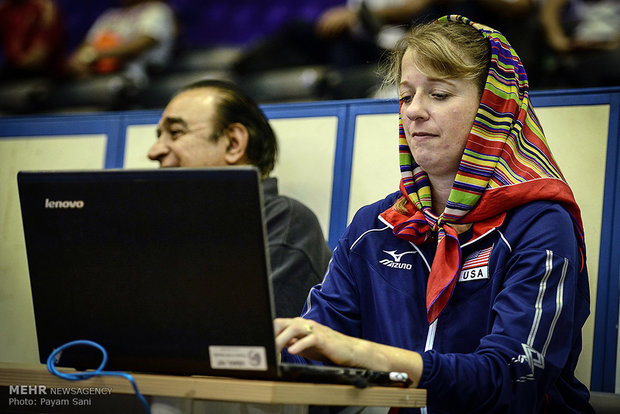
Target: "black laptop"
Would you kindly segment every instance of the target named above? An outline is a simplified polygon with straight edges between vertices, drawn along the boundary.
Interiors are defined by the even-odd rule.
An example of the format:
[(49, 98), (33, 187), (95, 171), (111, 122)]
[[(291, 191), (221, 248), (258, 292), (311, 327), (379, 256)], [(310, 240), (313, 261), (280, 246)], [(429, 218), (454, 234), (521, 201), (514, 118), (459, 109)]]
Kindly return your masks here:
[[(247, 378), (350, 383), (361, 386), (371, 383), (393, 383), (388, 374), (348, 368), (314, 368), (278, 364), (272, 322), (274, 315), (260, 176), (254, 167), (229, 168), (18, 172), (18, 183), (40, 359), (44, 363), (55, 348), (73, 340), (91, 340), (103, 346), (108, 354), (107, 370), (185, 375), (205, 375)], [(94, 347), (75, 347), (61, 352), (57, 365), (83, 370), (98, 367), (102, 356)], [(403, 383), (401, 376), (395, 383)]]

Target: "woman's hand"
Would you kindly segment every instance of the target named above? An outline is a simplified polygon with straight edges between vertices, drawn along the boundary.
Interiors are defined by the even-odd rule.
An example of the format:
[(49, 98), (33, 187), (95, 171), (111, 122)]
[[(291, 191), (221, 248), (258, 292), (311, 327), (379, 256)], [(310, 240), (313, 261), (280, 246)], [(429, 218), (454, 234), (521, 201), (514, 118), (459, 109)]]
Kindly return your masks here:
[(407, 372), (415, 387), (419, 383), (423, 367), (422, 359), (420, 353), (347, 336), (317, 322), (297, 317), (292, 319), (278, 318), (274, 319), (274, 328), (278, 352), (287, 347), (289, 353), (314, 360), (332, 363), (336, 365), (364, 368), (381, 371), (392, 371)]
[(279, 352), (286, 346), (290, 354), (294, 354), (311, 359), (346, 366), (361, 366), (361, 362), (356, 357), (356, 350), (362, 340), (344, 335), (316, 322), (298, 317), (293, 319), (278, 318), (274, 320), (274, 326), (276, 337), (276, 345)]

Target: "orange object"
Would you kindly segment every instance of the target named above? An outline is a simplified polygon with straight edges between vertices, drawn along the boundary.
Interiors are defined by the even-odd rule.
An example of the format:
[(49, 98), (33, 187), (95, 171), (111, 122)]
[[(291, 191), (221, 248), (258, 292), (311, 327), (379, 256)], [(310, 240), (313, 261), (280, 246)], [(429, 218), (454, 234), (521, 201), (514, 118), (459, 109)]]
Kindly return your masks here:
[[(118, 34), (111, 32), (103, 32), (94, 39), (93, 46), (99, 51), (103, 51), (111, 49), (121, 44), (123, 39)], [(93, 70), (98, 73), (111, 73), (119, 70), (121, 66), (121, 62), (118, 58), (109, 57), (105, 58), (101, 58), (93, 63)]]

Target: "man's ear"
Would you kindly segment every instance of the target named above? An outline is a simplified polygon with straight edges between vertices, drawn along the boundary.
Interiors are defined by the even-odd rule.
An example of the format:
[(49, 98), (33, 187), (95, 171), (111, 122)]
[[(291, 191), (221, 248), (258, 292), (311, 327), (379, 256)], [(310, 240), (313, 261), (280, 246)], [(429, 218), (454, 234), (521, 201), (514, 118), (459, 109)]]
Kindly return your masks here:
[(227, 139), (227, 144), (225, 156), (224, 156), (226, 163), (230, 165), (247, 164), (247, 159), (246, 152), (249, 140), (249, 134), (246, 127), (240, 123), (232, 123), (224, 130), (225, 139)]

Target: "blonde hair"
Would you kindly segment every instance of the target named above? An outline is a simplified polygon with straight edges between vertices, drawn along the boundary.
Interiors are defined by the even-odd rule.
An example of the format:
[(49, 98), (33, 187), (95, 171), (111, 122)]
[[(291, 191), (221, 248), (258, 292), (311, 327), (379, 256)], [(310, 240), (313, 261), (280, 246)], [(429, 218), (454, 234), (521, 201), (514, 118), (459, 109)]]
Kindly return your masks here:
[(462, 22), (440, 21), (415, 26), (410, 29), (396, 45), (388, 59), (387, 75), (385, 79), (387, 84), (399, 85), (402, 73), (401, 65), (404, 54), (408, 50), (416, 52), (416, 64), (419, 70), (429, 75), (443, 79), (463, 79), (475, 81), (481, 95), (484, 88), (489, 68), (491, 54), (489, 41), (475, 28)]

